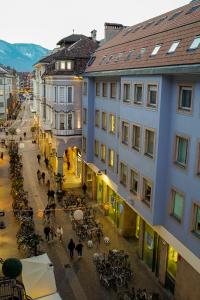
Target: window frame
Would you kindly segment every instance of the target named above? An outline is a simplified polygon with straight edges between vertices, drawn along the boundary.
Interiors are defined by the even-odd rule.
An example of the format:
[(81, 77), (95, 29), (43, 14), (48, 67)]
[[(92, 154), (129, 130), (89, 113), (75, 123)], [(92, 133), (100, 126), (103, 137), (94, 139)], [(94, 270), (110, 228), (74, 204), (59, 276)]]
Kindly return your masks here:
[(83, 124), (87, 124), (87, 108), (83, 107), (83, 115), (82, 116), (83, 120)]
[[(112, 99), (116, 99), (117, 97), (117, 82), (116, 81), (112, 81), (111, 83), (110, 81), (110, 98)], [(114, 83), (115, 87), (115, 92), (114, 95), (115, 93), (114, 97), (112, 91), (112, 86)]]
[[(120, 161), (120, 177), (119, 175), (120, 179), (120, 183), (125, 187), (127, 186), (128, 180), (128, 166), (124, 161)], [(126, 175), (125, 173), (126, 178), (126, 182), (124, 184), (122, 177), (122, 164), (125, 168), (126, 166)], [(124, 177), (124, 174), (123, 175)]]
[[(152, 204), (153, 196), (153, 181), (151, 179), (144, 176), (142, 178), (142, 201), (147, 207), (151, 208)], [(148, 184), (149, 182), (151, 187), (150, 202), (148, 201), (146, 201), (144, 191), (145, 184), (144, 186), (145, 180)]]
[[(147, 102), (146, 104), (147, 108), (153, 109), (157, 109), (158, 105), (158, 98), (159, 88), (158, 83), (148, 83), (147, 86)], [(154, 104), (150, 103), (150, 87), (152, 87), (152, 86), (156, 87), (156, 104)]]
[(158, 53), (160, 49), (162, 46), (162, 44), (156, 44), (151, 54), (150, 53), (150, 57), (155, 57)]
[(82, 138), (82, 152), (85, 153), (86, 153), (87, 149), (87, 139), (84, 135)]
[[(68, 85), (67, 87), (66, 85), (66, 103), (69, 104), (73, 104), (74, 102), (74, 87), (72, 85)], [(71, 87), (71, 102), (69, 102), (69, 90)]]
[(102, 84), (102, 96), (103, 98), (107, 98), (108, 96), (108, 85), (106, 81), (103, 81)]
[[(102, 111), (101, 116), (102, 121), (101, 128), (102, 130), (107, 131), (107, 113), (104, 111)], [(105, 120), (105, 124), (104, 123)], [(105, 119), (104, 118), (105, 116)]]
[(100, 97), (100, 92), (101, 88), (100, 81), (96, 81), (95, 84), (95, 95), (96, 97)]
[[(170, 193), (170, 216), (174, 218), (177, 222), (182, 223), (184, 213), (184, 209), (185, 195), (184, 193), (178, 190), (176, 189), (178, 188), (172, 187)], [(179, 194), (183, 199), (182, 208), (181, 217), (177, 216), (174, 212), (175, 206), (175, 198), (176, 194)]]
[[(131, 168), (130, 171), (130, 192), (135, 195), (138, 196), (139, 196), (140, 190), (140, 173), (138, 172), (139, 171), (133, 168)], [(137, 174), (138, 178), (137, 186), (137, 190), (136, 192), (133, 188), (132, 190), (132, 173), (133, 173)]]
[[(131, 138), (132, 146), (131, 144), (132, 149), (138, 152), (142, 151), (141, 150), (141, 144), (142, 130), (142, 126), (138, 124), (134, 123), (132, 123), (132, 131)], [(133, 141), (134, 127), (135, 127), (139, 128), (140, 132), (139, 139), (139, 147), (138, 147), (134, 145), (133, 146)]]
[[(167, 54), (171, 54), (175, 53), (180, 44), (181, 40), (174, 40), (171, 45), (167, 52)], [(173, 45), (174, 45), (177, 44), (175, 48), (174, 50)]]
[[(190, 137), (183, 134), (176, 133), (175, 136), (174, 154), (174, 162), (175, 166), (179, 167), (181, 169), (186, 170), (188, 165), (189, 151), (189, 149)], [(178, 139), (180, 139), (181, 138), (187, 140), (187, 151), (186, 155), (188, 156), (186, 158), (186, 162), (187, 163), (183, 164), (179, 162), (178, 163), (177, 157), (178, 159)]]
[[(131, 82), (124, 82), (122, 83), (123, 87), (123, 103), (130, 104), (131, 102), (131, 96), (132, 98), (131, 93), (131, 86), (132, 88)], [(126, 98), (125, 97), (125, 86), (129, 86), (130, 90), (129, 95), (130, 99)]]
[[(155, 152), (156, 148), (155, 150), (156, 146), (156, 130), (152, 128), (145, 128), (144, 131), (144, 154), (145, 156), (150, 158), (153, 159), (154, 159), (156, 154), (155, 155), (156, 150)], [(147, 150), (148, 143), (147, 142), (147, 131), (152, 132), (154, 135), (153, 150), (153, 154), (148, 153)]]
[[(99, 156), (99, 141), (95, 139), (94, 142), (94, 156), (98, 158)], [(98, 150), (97, 152), (95, 151)]]
[(192, 206), (192, 219), (191, 224), (192, 222), (191, 226), (192, 225), (191, 227), (191, 231), (194, 236), (200, 239), (200, 232), (197, 232), (196, 227), (197, 229), (197, 216), (198, 208), (200, 211), (200, 203), (196, 201), (193, 201)]
[[(194, 89), (192, 84), (180, 84), (178, 85), (178, 89), (177, 106), (177, 111), (185, 114), (192, 114), (193, 106), (193, 99)], [(185, 89), (184, 88), (188, 90), (191, 90), (191, 105), (190, 109), (188, 109), (185, 107), (181, 105), (182, 99), (181, 95), (182, 97), (181, 89)]]
[[(121, 120), (121, 143), (126, 146), (129, 146), (130, 134), (130, 123), (129, 122), (125, 120)], [(127, 126), (128, 128), (128, 142), (124, 141), (123, 136), (123, 132), (124, 134), (123, 129), (123, 125), (125, 125), (125, 124), (129, 126)]]
[[(115, 166), (115, 153), (114, 149), (110, 148), (108, 150), (108, 164), (109, 168), (111, 168), (113, 170)], [(113, 154), (113, 165), (110, 164), (110, 154), (112, 150)]]
[[(134, 84), (134, 92), (133, 103), (136, 105), (142, 105), (143, 104), (144, 92), (144, 84), (142, 83), (137, 82), (135, 83)], [(136, 88), (138, 87), (141, 86), (142, 88), (142, 97), (141, 101), (137, 101), (136, 98)]]
[(195, 173), (198, 178), (200, 178), (200, 139), (198, 139), (197, 142), (197, 149), (196, 154), (197, 152), (196, 157), (196, 168)]
[[(190, 45), (190, 47), (188, 49), (189, 51), (193, 51), (197, 50), (200, 46), (200, 35), (199, 35), (195, 36), (195, 37)], [(195, 48), (191, 46), (196, 42), (194, 41), (197, 39), (199, 39), (199, 43), (197, 47), (196, 46)]]
[[(100, 128), (100, 110), (99, 109), (95, 109), (95, 127)], [(97, 118), (97, 113), (98, 115), (98, 121)]]
[(83, 83), (83, 95), (86, 96), (87, 96), (88, 92), (88, 83), (89, 82), (85, 81)]
[[(101, 143), (101, 154), (100, 152), (101, 157), (101, 161), (104, 163), (106, 163), (106, 151), (107, 151), (106, 147), (107, 149), (106, 144)], [(105, 158), (102, 157), (102, 152), (103, 154), (102, 149), (104, 146), (105, 148)]]
[[(110, 134), (115, 135), (116, 131), (116, 118), (115, 114), (111, 113), (109, 113), (109, 132)], [(114, 118), (114, 131), (111, 130), (112, 126), (111, 127), (112, 124), (111, 119), (112, 115)]]

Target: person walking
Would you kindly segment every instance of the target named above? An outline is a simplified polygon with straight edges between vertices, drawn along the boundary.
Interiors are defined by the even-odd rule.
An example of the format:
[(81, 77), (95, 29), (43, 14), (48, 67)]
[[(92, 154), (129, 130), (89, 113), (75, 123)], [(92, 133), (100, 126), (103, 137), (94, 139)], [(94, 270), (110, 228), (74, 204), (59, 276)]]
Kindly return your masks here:
[(54, 225), (50, 226), (50, 234), (52, 242), (54, 240), (54, 236), (55, 238), (57, 236), (55, 230), (54, 226), (52, 226)]
[(86, 194), (87, 188), (86, 184), (84, 183), (82, 187), (82, 190), (84, 194)]
[(51, 190), (51, 197), (54, 202), (55, 199), (55, 191), (53, 190)]
[(62, 242), (63, 238), (63, 230), (62, 226), (59, 225), (57, 228), (56, 233), (59, 241)]
[(41, 177), (41, 173), (39, 169), (37, 172), (38, 183), (39, 182), (40, 184)]
[(49, 192), (50, 189), (50, 180), (48, 179), (46, 183), (46, 185)]
[(5, 153), (1, 152), (1, 158), (3, 161), (4, 154)]
[(46, 241), (48, 242), (49, 240), (50, 228), (47, 224), (44, 228), (44, 232)]
[(24, 136), (24, 140), (26, 137), (26, 132), (24, 132), (24, 135), (23, 133)]
[(40, 164), (41, 156), (39, 153), (37, 156), (38, 164)]
[(51, 197), (51, 190), (49, 188), (47, 193), (48, 199), (48, 203)]
[(45, 184), (45, 172), (42, 172), (41, 176), (42, 178), (43, 184)]
[(83, 257), (82, 256), (83, 245), (79, 239), (79, 243), (76, 245), (75, 250), (77, 251), (78, 257), (79, 258)]
[(68, 243), (68, 247), (70, 254), (70, 258), (73, 258), (74, 251), (75, 247), (75, 243), (74, 243), (73, 239), (70, 239), (70, 242)]
[(48, 158), (45, 157), (44, 163), (45, 161), (46, 168), (48, 168), (49, 162)]

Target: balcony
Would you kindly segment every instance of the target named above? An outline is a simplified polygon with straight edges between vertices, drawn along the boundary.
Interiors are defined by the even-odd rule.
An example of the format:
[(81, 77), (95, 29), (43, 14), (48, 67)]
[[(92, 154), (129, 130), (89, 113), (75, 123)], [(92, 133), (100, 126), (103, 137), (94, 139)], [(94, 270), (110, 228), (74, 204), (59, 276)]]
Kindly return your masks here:
[(6, 278), (4, 277), (0, 277), (0, 299), (3, 300), (8, 300), (12, 299), (19, 300), (30, 300), (32, 299), (28, 296), (26, 294), (24, 286), (20, 281), (13, 279)]
[(52, 131), (53, 135), (60, 136), (78, 136), (82, 135), (82, 129), (74, 129), (70, 130), (66, 129), (62, 130), (58, 129), (52, 129)]

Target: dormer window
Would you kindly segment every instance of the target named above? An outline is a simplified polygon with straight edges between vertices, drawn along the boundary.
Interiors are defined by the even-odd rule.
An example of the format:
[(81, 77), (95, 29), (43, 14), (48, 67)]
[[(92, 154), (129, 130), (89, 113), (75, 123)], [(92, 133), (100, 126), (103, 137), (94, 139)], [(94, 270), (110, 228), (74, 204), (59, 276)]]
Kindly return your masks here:
[(73, 67), (72, 62), (73, 61), (57, 61), (55, 65), (56, 70), (62, 70), (60, 71), (68, 70), (72, 70)]

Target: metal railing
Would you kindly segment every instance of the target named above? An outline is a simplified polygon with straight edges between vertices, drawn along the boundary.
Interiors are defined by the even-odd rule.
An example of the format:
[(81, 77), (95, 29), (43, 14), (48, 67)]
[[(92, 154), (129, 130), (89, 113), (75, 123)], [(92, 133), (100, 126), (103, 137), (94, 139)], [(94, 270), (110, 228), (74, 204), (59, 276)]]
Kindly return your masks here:
[(71, 129), (73, 130), (66, 129), (62, 130), (58, 129), (52, 129), (52, 133), (55, 135), (60, 136), (66, 136), (81, 135), (82, 133), (82, 129)]
[(32, 298), (26, 295), (26, 292), (23, 284), (19, 281), (15, 279), (12, 279), (4, 277), (0, 277), (0, 300), (31, 300)]

